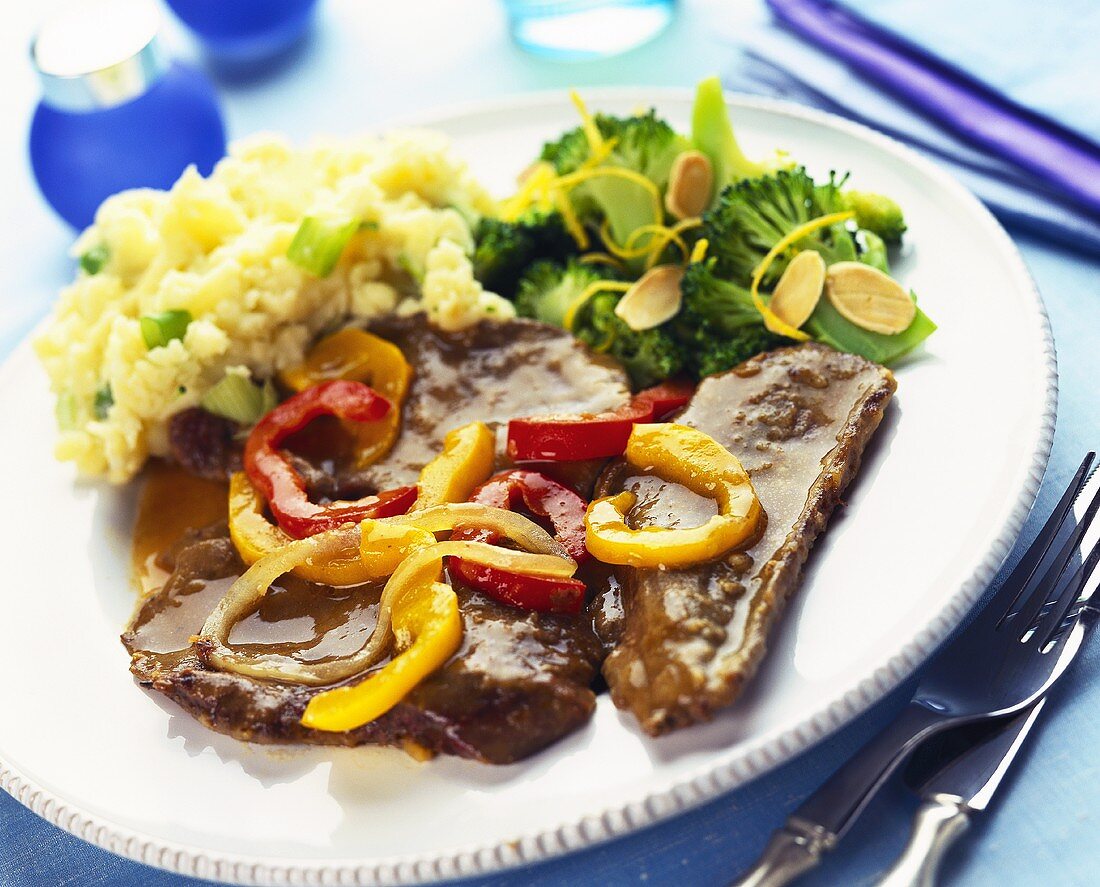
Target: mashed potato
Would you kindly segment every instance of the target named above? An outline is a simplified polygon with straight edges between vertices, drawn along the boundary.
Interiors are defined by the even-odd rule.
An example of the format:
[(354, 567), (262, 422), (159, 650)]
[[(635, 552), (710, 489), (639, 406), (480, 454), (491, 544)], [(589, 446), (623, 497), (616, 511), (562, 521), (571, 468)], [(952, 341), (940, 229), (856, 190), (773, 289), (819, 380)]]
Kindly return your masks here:
[[(262, 379), (298, 362), (317, 333), (351, 318), (366, 319), (386, 312), (426, 310), (439, 325), (455, 330), (484, 317), (511, 317), (512, 303), (482, 289), (471, 272), (469, 218), (492, 210), (492, 201), (440, 135), (411, 131), (386, 138), (320, 142), (300, 151), (277, 138), (264, 136), (237, 143), (207, 179), (188, 169), (170, 191), (134, 190), (108, 199), (74, 248), (77, 256), (93, 248), (107, 257), (101, 271), (82, 274), (62, 292), (55, 316), (35, 344), (58, 399), (58, 458), (75, 462), (80, 472), (124, 483), (140, 469), (148, 456), (168, 454), (167, 420), (179, 410), (199, 404), (204, 393), (231, 371)], [(286, 251), (304, 216), (354, 218), (365, 223), (346, 248), (334, 272), (320, 280), (288, 261)], [(170, 310), (185, 310), (193, 317), (183, 337), (150, 349), (141, 335), (140, 317)]]

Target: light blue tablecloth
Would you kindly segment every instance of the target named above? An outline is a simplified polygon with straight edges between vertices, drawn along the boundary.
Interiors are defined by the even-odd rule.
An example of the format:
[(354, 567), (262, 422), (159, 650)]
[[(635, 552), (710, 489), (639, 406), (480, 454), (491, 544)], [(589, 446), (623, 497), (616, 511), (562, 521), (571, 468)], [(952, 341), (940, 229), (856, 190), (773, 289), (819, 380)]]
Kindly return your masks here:
[[(686, 2), (675, 26), (655, 42), (622, 58), (577, 66), (560, 66), (524, 55), (507, 43), (499, 10), (491, 0), (367, 4), (359, 0), (329, 0), (319, 33), (291, 70), (258, 84), (226, 86), (226, 111), (234, 135), (266, 127), (301, 136), (317, 131), (346, 132), (436, 105), (538, 88), (612, 84), (688, 85), (729, 65), (729, 40), (760, 15), (755, 3)], [(948, 864), (949, 883), (965, 885), (1095, 884), (1100, 863), (1100, 758), (1095, 751), (1100, 745), (1100, 644), (1094, 643), (1059, 695), (994, 812)], [(895, 714), (911, 688), (903, 688), (831, 739), (748, 787), (687, 814), (615, 842), (550, 863), (477, 882), (496, 887), (514, 884), (723, 884), (758, 851), (769, 833), (827, 774)], [(35, 99), (35, 85), (24, 65), (25, 41), (37, 4), (18, 4), (0, 34), (0, 117), (9, 136), (0, 142), (4, 211), (0, 218), (0, 356), (6, 355), (47, 309), (55, 289), (72, 271), (64, 254), (71, 237), (39, 202), (30, 182), (20, 134)], [(1097, 382), (1100, 378), (1100, 263), (1024, 238), (1018, 242), (1048, 304), (1060, 355), (1061, 389), (1058, 430), (1041, 503), (1049, 505), (1087, 447), (1098, 444)], [(196, 883), (116, 858), (46, 824), (0, 792), (0, 886), (80, 885), (174, 887)], [(866, 884), (900, 847), (915, 803), (895, 784), (882, 795), (836, 855), (807, 885)], [(74, 754), (79, 746), (79, 724), (74, 725)], [(0, 723), (15, 714), (0, 707)]]

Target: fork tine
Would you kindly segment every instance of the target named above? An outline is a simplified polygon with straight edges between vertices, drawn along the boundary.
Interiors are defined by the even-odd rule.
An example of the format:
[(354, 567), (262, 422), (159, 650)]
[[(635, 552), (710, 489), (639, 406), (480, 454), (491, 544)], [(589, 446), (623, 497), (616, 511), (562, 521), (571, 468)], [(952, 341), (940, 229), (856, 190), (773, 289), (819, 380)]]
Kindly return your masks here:
[[(1072, 480), (1045, 524), (1002, 586), (1003, 589), (1015, 589), (1012, 599), (1004, 607), (998, 616), (998, 625), (1009, 615), (1035, 574), (1058, 534), (1079, 493), (1085, 484), (1088, 473), (1096, 456), (1095, 452), (1088, 452), (1084, 458)], [(1002, 605), (997, 602), (997, 609)]]
[[(1035, 630), (1035, 637), (1042, 636), (1039, 649), (1044, 649), (1055, 638), (1071, 608), (1080, 600), (1082, 592), (1100, 561), (1100, 539), (1094, 545), (1086, 558), (1078, 567), (1068, 582), (1066, 588), (1060, 591), (1057, 605), (1049, 612), (1043, 615)], [(1043, 628), (1049, 626), (1044, 635)]]
[[(1045, 605), (1052, 602), (1057, 602), (1060, 598), (1050, 599), (1050, 591), (1056, 587), (1074, 552), (1078, 550), (1082, 539), (1089, 528), (1100, 506), (1100, 488), (1094, 494), (1084, 515), (1076, 525), (1039, 581), (1030, 585), (1028, 596), (1020, 612), (1009, 617), (1018, 628), (1021, 636), (1033, 625)], [(1065, 593), (1064, 585), (1059, 592)]]

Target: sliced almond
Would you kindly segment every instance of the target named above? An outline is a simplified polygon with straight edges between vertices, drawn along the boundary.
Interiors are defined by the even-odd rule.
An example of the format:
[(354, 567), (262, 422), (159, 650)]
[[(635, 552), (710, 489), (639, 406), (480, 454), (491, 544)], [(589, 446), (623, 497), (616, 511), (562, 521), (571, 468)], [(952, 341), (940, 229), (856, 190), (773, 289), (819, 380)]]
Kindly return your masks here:
[(773, 313), (793, 328), (800, 328), (811, 316), (821, 296), (826, 276), (826, 263), (816, 250), (805, 250), (797, 254), (788, 265), (775, 287), (769, 306)]
[(709, 158), (698, 150), (688, 150), (677, 155), (670, 168), (669, 181), (665, 197), (665, 206), (669, 213), (678, 219), (692, 218), (701, 215), (709, 204), (713, 188), (714, 176), (713, 167)]
[(631, 329), (638, 331), (654, 328), (675, 316), (681, 308), (682, 296), (680, 286), (684, 271), (681, 266), (663, 265), (651, 269), (630, 287), (616, 305), (615, 312)]
[(910, 294), (892, 278), (879, 270), (859, 262), (840, 262), (829, 267), (826, 275), (825, 290), (831, 304), (845, 319), (866, 330), (887, 335), (901, 333), (913, 322), (917, 310)]

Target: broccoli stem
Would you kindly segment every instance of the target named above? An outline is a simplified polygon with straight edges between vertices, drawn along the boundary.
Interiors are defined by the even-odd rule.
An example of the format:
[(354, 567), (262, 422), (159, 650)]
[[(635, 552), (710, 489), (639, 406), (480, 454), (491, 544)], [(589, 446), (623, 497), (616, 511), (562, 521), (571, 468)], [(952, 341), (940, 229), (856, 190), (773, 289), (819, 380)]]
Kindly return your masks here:
[(714, 166), (715, 196), (728, 184), (742, 179), (762, 176), (768, 171), (766, 165), (748, 160), (741, 148), (734, 133), (719, 78), (714, 76), (703, 80), (698, 84), (692, 116), (692, 141), (695, 147), (708, 156)]

